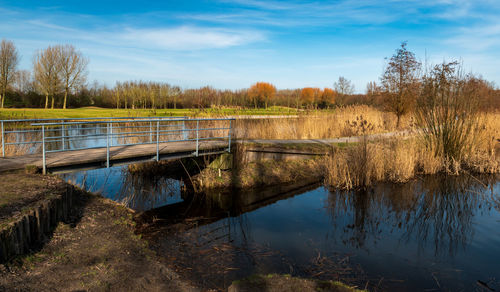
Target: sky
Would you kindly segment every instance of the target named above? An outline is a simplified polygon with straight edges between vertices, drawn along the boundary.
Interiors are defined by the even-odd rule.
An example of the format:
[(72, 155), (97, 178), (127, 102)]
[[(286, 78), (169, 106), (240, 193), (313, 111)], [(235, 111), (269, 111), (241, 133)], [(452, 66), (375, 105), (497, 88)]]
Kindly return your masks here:
[(21, 56), (19, 69), (31, 70), (34, 53), (50, 45), (72, 44), (90, 59), (88, 82), (96, 81), (111, 87), (116, 81), (139, 80), (165, 82), (185, 88), (197, 88), (206, 85), (221, 89), (233, 89), (246, 88), (258, 81), (272, 82), (277, 88), (330, 87), (341, 75), (352, 81), (357, 93), (363, 93), (369, 81), (378, 81), (384, 69), (387, 57), (391, 57), (402, 42), (406, 40), (409, 49), (425, 64), (436, 64), (444, 61), (461, 60), (465, 70), (479, 75), (499, 86), (500, 80), (500, 0), (389, 0), (383, 1), (363, 0), (307, 1), (222, 0), (210, 1), (171, 0), (167, 1), (127, 0), (116, 1), (96, 0), (77, 1), (59, 0), (0, 0), (0, 37), (14, 42)]

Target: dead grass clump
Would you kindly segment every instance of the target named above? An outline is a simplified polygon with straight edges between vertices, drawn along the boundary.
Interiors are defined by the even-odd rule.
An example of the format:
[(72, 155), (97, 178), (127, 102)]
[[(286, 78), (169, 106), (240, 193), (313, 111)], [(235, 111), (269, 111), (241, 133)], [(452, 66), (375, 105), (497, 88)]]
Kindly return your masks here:
[(435, 174), (441, 171), (443, 167), (444, 163), (443, 159), (434, 155), (433, 151), (430, 151), (424, 147), (419, 147), (416, 149), (417, 169), (417, 173), (428, 174)]
[(388, 147), (383, 148), (385, 159), (385, 175), (387, 180), (395, 182), (405, 182), (414, 177), (416, 169), (417, 163), (417, 145), (412, 141), (390, 141)]
[(363, 144), (347, 149), (342, 149), (334, 151), (325, 161), (325, 182), (332, 187), (343, 189), (364, 188), (380, 181), (405, 182), (414, 177), (416, 172), (418, 163), (417, 146), (414, 141), (391, 140), (389, 141)]
[(250, 188), (261, 186), (268, 186), (300, 181), (303, 180), (308, 180), (312, 178), (321, 179), (323, 175), (321, 164), (318, 160), (313, 159), (309, 160), (283, 161), (270, 161), (255, 162), (242, 165), (230, 171), (220, 171), (215, 169), (207, 168), (203, 169), (199, 174), (193, 177), (193, 183), (196, 191), (206, 191), (212, 189), (220, 189), (232, 187), (241, 189)]

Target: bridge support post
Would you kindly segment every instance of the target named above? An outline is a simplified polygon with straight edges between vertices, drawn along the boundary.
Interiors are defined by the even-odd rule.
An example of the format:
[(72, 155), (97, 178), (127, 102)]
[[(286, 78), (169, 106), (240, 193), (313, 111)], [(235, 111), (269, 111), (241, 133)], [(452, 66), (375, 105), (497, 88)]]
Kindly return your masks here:
[(46, 153), (45, 136), (45, 126), (42, 125), (42, 172), (45, 176), (46, 172)]
[(2, 143), (2, 157), (5, 157), (5, 136), (4, 127), (4, 123), (5, 122), (1, 121), (1, 127)]
[(199, 120), (197, 120), (196, 127), (196, 157), (198, 157), (199, 153)]
[(110, 123), (107, 123), (106, 138), (106, 167), (109, 168), (110, 164), (109, 160), (110, 160), (109, 142), (109, 135)]
[(156, 132), (156, 140), (157, 144), (156, 151), (156, 160), (158, 163), (159, 159), (159, 131), (160, 123), (161, 122), (157, 121)]

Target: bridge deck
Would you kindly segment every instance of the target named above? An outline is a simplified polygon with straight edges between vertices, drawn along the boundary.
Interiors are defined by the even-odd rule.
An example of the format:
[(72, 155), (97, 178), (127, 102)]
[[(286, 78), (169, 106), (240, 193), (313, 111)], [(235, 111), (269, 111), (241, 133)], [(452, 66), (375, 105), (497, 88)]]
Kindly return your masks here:
[[(107, 160), (106, 147), (100, 148), (79, 150), (51, 153), (47, 153), (46, 160), (47, 169), (77, 168), (89, 165), (105, 165)], [(142, 144), (144, 145), (120, 146), (116, 146), (110, 147), (110, 165), (152, 160), (156, 158), (157, 144)], [(187, 141), (185, 142), (178, 142), (160, 143), (159, 146), (160, 159), (165, 159), (177, 157), (185, 157), (192, 156), (196, 149), (196, 141)], [(22, 169), (29, 165), (34, 165), (39, 168), (42, 168), (42, 154), (28, 154), (28, 155), (0, 158), (0, 172)], [(199, 141), (199, 155), (222, 151), (228, 147), (227, 141)]]

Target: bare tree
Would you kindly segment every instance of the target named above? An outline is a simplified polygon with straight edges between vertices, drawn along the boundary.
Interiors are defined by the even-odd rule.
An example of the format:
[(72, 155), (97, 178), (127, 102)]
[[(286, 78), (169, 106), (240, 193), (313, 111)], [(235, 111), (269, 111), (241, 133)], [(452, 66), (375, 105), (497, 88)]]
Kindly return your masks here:
[(15, 73), (14, 88), (20, 93), (21, 93), (25, 94), (33, 90), (33, 86), (31, 72), (27, 70), (20, 70)]
[(81, 52), (77, 51), (72, 45), (62, 45), (60, 46), (56, 46), (58, 53), (58, 58), (60, 71), (59, 72), (62, 85), (64, 92), (63, 109), (66, 109), (67, 105), (67, 98), (70, 91), (75, 89), (82, 85), (86, 82), (88, 59), (83, 56)]
[(368, 83), (366, 89), (366, 93), (367, 101), (372, 105), (377, 105), (379, 101), (380, 100), (378, 100), (381, 95), (381, 87), (377, 85), (378, 84), (374, 81)]
[(59, 91), (61, 86), (60, 71), (61, 71), (59, 59), (59, 55), (58, 48), (50, 46), (46, 49), (38, 52), (35, 56), (33, 62), (34, 66), (33, 70), (36, 88), (45, 95), (45, 107), (47, 110), (48, 106), (49, 96), (52, 97), (52, 104), (51, 108), (54, 109), (54, 97)]
[(384, 73), (381, 79), (382, 86), (388, 107), (392, 111), (397, 115), (397, 127), (399, 127), (401, 116), (408, 112), (414, 104), (418, 90), (419, 77), (421, 72), (421, 64), (415, 57), (414, 53), (406, 49), (407, 43), (403, 42), (401, 46), (389, 60)]
[(0, 99), (0, 104), (1, 108), (4, 108), (5, 97), (8, 86), (12, 82), (19, 59), (18, 53), (13, 42), (3, 39), (0, 46), (0, 88), (1, 92)]
[(344, 105), (345, 101), (345, 97), (354, 93), (354, 86), (351, 82), (351, 81), (342, 76), (340, 76), (338, 80), (339, 81), (334, 82), (334, 88), (337, 93), (337, 102), (340, 106)]

